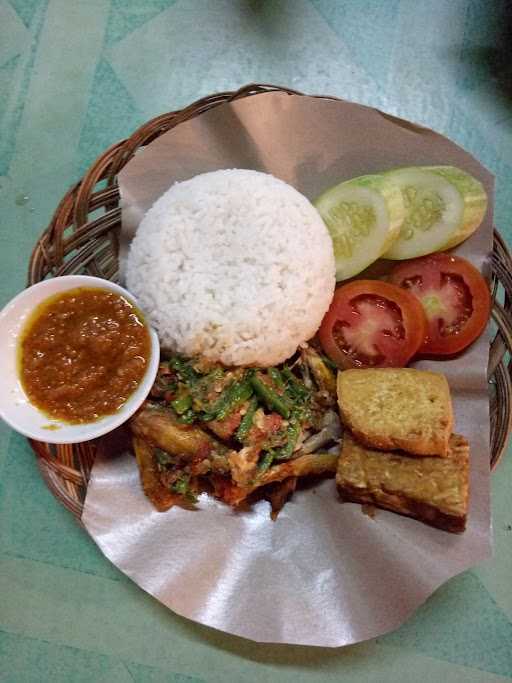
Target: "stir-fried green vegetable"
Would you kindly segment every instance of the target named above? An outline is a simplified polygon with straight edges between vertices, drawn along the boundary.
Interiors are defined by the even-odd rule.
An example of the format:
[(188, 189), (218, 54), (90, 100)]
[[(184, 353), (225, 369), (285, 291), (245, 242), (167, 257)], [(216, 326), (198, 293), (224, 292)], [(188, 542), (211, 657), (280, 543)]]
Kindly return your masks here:
[(237, 440), (243, 443), (247, 437), (252, 426), (255, 413), (258, 408), (259, 404), (257, 396), (253, 396), (250, 402), (237, 430), (236, 435)]
[(275, 453), (275, 460), (285, 460), (290, 458), (294, 451), (301, 433), (301, 427), (304, 416), (304, 411), (297, 407), (292, 413), (288, 422), (287, 431), (287, 441), (285, 446), (284, 446)]
[(225, 443), (231, 444), (235, 441), (251, 448), (256, 448), (260, 453), (258, 468), (263, 472), (275, 462), (291, 459), (304, 438), (311, 434), (310, 428), (313, 424), (315, 411), (319, 410), (320, 403), (316, 404), (315, 391), (323, 402), (325, 392), (335, 392), (333, 371), (321, 356), (312, 348), (304, 348), (292, 364), (268, 368), (230, 369), (175, 355), (162, 363), (159, 375), (159, 387), (166, 387), (163, 395), (160, 389), (157, 395), (172, 412), (177, 422), (187, 424), (203, 424)]
[(190, 502), (194, 503), (198, 500), (196, 496), (191, 489), (190, 484), (190, 476), (183, 474), (182, 473), (170, 487), (172, 492), (179, 494), (183, 496)]
[(251, 384), (255, 392), (261, 400), (270, 410), (274, 410), (285, 418), (288, 418), (290, 414), (290, 406), (288, 400), (284, 395), (280, 395), (268, 384), (262, 379), (262, 375), (258, 374), (254, 374), (250, 380)]
[(192, 383), (198, 380), (199, 376), (192, 366), (190, 362), (180, 356), (176, 355), (168, 360), (169, 368), (173, 370), (177, 373), (179, 379), (186, 383)]
[(274, 367), (270, 367), (268, 370), (268, 374), (274, 385), (279, 389), (285, 389), (285, 383), (280, 372), (278, 368)]
[(178, 415), (182, 415), (190, 409), (192, 405), (192, 396), (189, 394), (183, 394), (170, 402), (171, 406)]
[(154, 454), (158, 465), (162, 466), (166, 466), (171, 464), (175, 461), (172, 455), (166, 451), (160, 448), (154, 448)]
[(281, 371), (287, 382), (287, 392), (295, 399), (301, 401), (308, 400), (310, 397), (310, 392), (303, 382), (300, 382), (296, 376), (286, 364)]
[(261, 473), (267, 470), (272, 464), (274, 460), (275, 454), (273, 450), (265, 451), (258, 464), (258, 468)]
[[(199, 359), (188, 359), (176, 354), (161, 362), (157, 378), (151, 392), (152, 399), (131, 421), (139, 465), (144, 467), (145, 490), (155, 502), (158, 509), (166, 509), (175, 504), (191, 504), (206, 486), (213, 487), (216, 496), (233, 505), (245, 498), (250, 491), (269, 481), (282, 481), (296, 477), (296, 466), (307, 456), (308, 468), (316, 463), (311, 458), (318, 448), (332, 445), (339, 437), (339, 420), (333, 408), (336, 400), (335, 375), (324, 358), (311, 346), (304, 346), (287, 364), (269, 368), (228, 368)], [(280, 472), (276, 480), (274, 471)]]
[(239, 406), (252, 396), (253, 390), (249, 381), (245, 380), (239, 382), (235, 381), (225, 390), (213, 407), (211, 413), (207, 413), (203, 418), (205, 421), (212, 420), (223, 420)]

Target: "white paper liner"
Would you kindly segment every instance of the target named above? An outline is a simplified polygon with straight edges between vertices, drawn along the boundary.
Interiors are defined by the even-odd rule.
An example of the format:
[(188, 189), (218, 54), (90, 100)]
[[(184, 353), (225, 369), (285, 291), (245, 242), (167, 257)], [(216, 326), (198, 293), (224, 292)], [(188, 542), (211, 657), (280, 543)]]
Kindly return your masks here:
[[(335, 647), (363, 641), (398, 627), (444, 581), (490, 556), (491, 546), (489, 491), (489, 424), (487, 370), (489, 336), (487, 332), (458, 360), (417, 364), (447, 373), (453, 395), (457, 430), (468, 438), (471, 446), (470, 509), (467, 531), (461, 535), (450, 534), (379, 509), (374, 520), (363, 514), (359, 505), (339, 503), (332, 479), (295, 494), (274, 523), (269, 520), (269, 503), (262, 501), (246, 512), (237, 512), (204, 495), (195, 513), (176, 508), (158, 514), (142, 493), (134, 456), (103, 448), (92, 470), (82, 521), (105, 555), (137, 584), (180, 615), (223, 631), (258, 641)], [(251, 168), (271, 173), (293, 185), (311, 199), (336, 182), (359, 175), (405, 165), (452, 164), (467, 170), (483, 182), (490, 197), (490, 207), (479, 231), (457, 250), (487, 274), (492, 241), (493, 178), (489, 172), (461, 148), (438, 134), (359, 105), (270, 92), (219, 106), (163, 135), (137, 154), (119, 175), (123, 212), (122, 263), (132, 236), (144, 212), (173, 182), (187, 179), (199, 173), (224, 168)]]

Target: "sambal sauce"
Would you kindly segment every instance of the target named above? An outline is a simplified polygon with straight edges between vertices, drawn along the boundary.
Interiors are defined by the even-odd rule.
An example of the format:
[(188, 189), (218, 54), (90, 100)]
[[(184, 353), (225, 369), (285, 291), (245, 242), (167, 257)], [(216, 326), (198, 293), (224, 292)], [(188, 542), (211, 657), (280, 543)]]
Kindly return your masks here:
[(19, 372), (23, 388), (31, 402), (50, 417), (73, 423), (90, 422), (116, 412), (136, 389), (144, 375), (150, 358), (151, 348), (149, 333), (139, 312), (128, 300), (112, 291), (96, 288), (80, 287), (53, 296), (39, 306), (29, 320), (21, 338), (19, 360)]

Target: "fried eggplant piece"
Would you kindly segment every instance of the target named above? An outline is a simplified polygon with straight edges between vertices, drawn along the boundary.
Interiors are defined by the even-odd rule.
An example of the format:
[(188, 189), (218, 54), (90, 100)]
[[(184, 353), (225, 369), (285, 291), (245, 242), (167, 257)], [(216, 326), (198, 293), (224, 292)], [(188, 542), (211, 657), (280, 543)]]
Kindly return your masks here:
[(276, 481), (281, 481), (286, 478), (292, 476), (300, 477), (307, 476), (317, 476), (335, 474), (337, 467), (338, 453), (315, 453), (313, 454), (305, 454), (293, 459), (272, 467), (261, 475), (258, 479), (256, 488), (263, 485)]
[(154, 458), (153, 451), (153, 447), (148, 442), (141, 438), (135, 436), (133, 439), (133, 445), (139, 470), (142, 487), (145, 494), (150, 500), (156, 509), (161, 512), (167, 511), (174, 505), (182, 503), (181, 496), (168, 490), (161, 482)]
[(233, 506), (238, 505), (253, 492), (261, 487), (274, 482), (280, 482), (291, 477), (314, 476), (319, 476), (332, 475), (336, 472), (338, 457), (338, 453), (316, 453), (314, 454), (305, 454), (272, 467), (258, 475), (250, 485), (244, 486), (233, 485), (230, 489), (228, 498), (221, 498)]
[(231, 506), (237, 506), (249, 495), (250, 491), (235, 484), (229, 476), (215, 473), (211, 473), (208, 479), (212, 487), (212, 492), (213, 496)]
[(131, 427), (133, 434), (148, 441), (155, 446), (181, 458), (187, 457), (191, 460), (198, 459), (206, 459), (210, 461), (212, 470), (229, 473), (229, 463), (226, 456), (227, 450), (224, 446), (197, 426), (182, 424), (175, 419), (170, 411), (160, 409), (147, 404), (131, 419)]
[(274, 522), (277, 518), (279, 513), (295, 491), (298, 479), (297, 477), (289, 477), (281, 482), (277, 482), (268, 486), (268, 491), (265, 492), (265, 499), (269, 501), (271, 505), (271, 518)]

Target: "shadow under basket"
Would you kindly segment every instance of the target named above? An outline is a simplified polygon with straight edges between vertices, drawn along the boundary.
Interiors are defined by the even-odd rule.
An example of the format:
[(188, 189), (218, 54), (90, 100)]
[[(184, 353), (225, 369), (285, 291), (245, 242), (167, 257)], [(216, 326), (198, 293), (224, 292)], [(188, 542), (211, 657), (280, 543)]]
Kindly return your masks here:
[[(142, 126), (129, 138), (113, 145), (98, 158), (79, 182), (69, 190), (60, 203), (49, 225), (36, 244), (29, 265), (28, 286), (50, 277), (75, 274), (86, 274), (116, 281), (118, 277), (118, 236), (121, 225), (121, 214), (117, 175), (139, 148), (148, 144), (159, 136), (182, 123), (224, 103), (266, 92), (278, 91), (299, 95), (297, 91), (270, 85), (252, 84), (233, 92), (218, 93), (201, 99), (181, 110), (166, 113), (151, 120)], [(512, 258), (500, 234), (495, 230), (491, 263), (492, 273), (491, 285), (493, 300), (493, 337), (490, 347), (488, 371), (490, 394), (491, 468), (495, 468), (506, 448), (512, 417), (512, 390), (510, 353), (512, 349)], [(54, 445), (31, 440), (31, 445), (35, 453), (44, 479), (55, 496), (80, 520), (90, 473), (98, 446), (96, 441), (70, 445)]]

